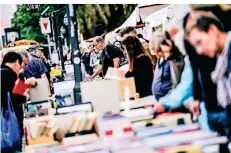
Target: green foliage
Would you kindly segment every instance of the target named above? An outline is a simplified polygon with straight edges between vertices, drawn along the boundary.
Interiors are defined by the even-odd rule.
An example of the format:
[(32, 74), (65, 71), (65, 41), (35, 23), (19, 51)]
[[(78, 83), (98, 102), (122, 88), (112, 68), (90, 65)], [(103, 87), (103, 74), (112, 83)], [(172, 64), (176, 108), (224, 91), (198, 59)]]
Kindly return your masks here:
[[(120, 5), (112, 4), (101, 5), (97, 4), (87, 4), (85, 5), (77, 5), (77, 14), (78, 28), (83, 35), (85, 39), (101, 34), (108, 32), (116, 28), (122, 24), (132, 12), (137, 5), (119, 4)], [(46, 4), (44, 5), (40, 5), (39, 9), (33, 12), (28, 10), (27, 5), (18, 5), (12, 21), (14, 27), (18, 27), (21, 31), (21, 35), (24, 39), (28, 39), (37, 41), (41, 43), (46, 42), (45, 38), (42, 34), (40, 29), (39, 20), (40, 16), (41, 18), (41, 13), (45, 10), (48, 5), (51, 8), (47, 12), (48, 15), (50, 15), (52, 11), (65, 7), (64, 5), (50, 5)], [(59, 16), (61, 22), (63, 21), (63, 17), (65, 13), (65, 8), (61, 12)]]

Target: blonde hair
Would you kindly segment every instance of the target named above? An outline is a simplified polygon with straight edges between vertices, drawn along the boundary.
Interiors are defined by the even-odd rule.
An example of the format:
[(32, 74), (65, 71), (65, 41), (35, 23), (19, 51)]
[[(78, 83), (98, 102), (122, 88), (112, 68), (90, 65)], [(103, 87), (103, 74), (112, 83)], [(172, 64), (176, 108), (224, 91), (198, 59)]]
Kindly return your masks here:
[(143, 44), (142, 42), (142, 45), (144, 49), (145, 54), (150, 58), (153, 66), (154, 68), (156, 64), (156, 57), (151, 54), (150, 48), (148, 43), (144, 42)]

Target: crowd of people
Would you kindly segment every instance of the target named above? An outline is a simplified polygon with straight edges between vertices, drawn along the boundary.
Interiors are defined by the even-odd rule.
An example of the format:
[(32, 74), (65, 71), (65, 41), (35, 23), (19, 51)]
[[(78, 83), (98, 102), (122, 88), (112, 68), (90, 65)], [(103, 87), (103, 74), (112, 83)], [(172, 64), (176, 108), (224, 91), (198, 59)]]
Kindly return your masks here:
[[(119, 31), (119, 35), (121, 39), (112, 44), (106, 42), (103, 37), (97, 36), (89, 47), (85, 48), (81, 48), (82, 60), (81, 66), (83, 78), (92, 79), (98, 76), (103, 77), (105, 76), (109, 67), (120, 68), (128, 64), (127, 70), (120, 75), (124, 77), (134, 77), (137, 92), (140, 96), (140, 98), (153, 95), (157, 101), (153, 108), (155, 113), (174, 112), (191, 112), (194, 121), (198, 122), (202, 129), (215, 131), (231, 140), (231, 39), (231, 26), (228, 20), (231, 14), (230, 8), (219, 5), (215, 5), (210, 7), (201, 5), (190, 5), (191, 11), (181, 19), (181, 23), (173, 24), (163, 31), (158, 31), (154, 32), (150, 40), (144, 39), (142, 35), (137, 33), (134, 27), (127, 27)], [(30, 54), (10, 52), (5, 55), (1, 64), (1, 87), (2, 115), (7, 108), (10, 100), (12, 101), (21, 132), (21, 138), (23, 135), (23, 127), (22, 123), (23, 117), (22, 103), (25, 103), (28, 96), (28, 90), (22, 95), (16, 95), (12, 93), (15, 83), (20, 78), (27, 86), (35, 86), (37, 78), (46, 78), (50, 81), (49, 71), (50, 71), (48, 62), (43, 58), (40, 46), (35, 46), (29, 50)], [(178, 34), (183, 32), (183, 36)], [(7, 152), (9, 148), (5, 148)]]
[[(146, 96), (153, 95), (157, 101), (153, 108), (155, 113), (162, 113), (171, 111), (184, 112), (191, 112), (193, 116), (193, 120), (198, 122), (202, 129), (212, 130), (231, 139), (231, 71), (231, 41), (230, 30), (231, 26), (228, 20), (231, 12), (229, 5), (190, 5), (190, 12), (181, 19), (171, 23), (165, 31), (158, 31), (154, 32), (150, 40), (145, 40), (141, 34), (137, 34), (135, 28), (131, 27), (127, 27), (119, 31), (120, 40), (116, 40), (114, 44), (109, 44), (104, 41), (102, 37), (96, 37), (91, 47), (91, 52), (87, 53), (91, 57), (89, 61), (85, 60), (83, 64), (90, 67), (95, 67), (91, 73), (87, 73), (86, 77), (93, 78), (98, 75), (104, 76), (108, 67), (120, 68), (121, 57), (114, 46), (120, 46), (125, 52), (128, 62), (128, 68), (126, 73), (120, 73), (127, 77), (134, 77), (137, 93), (139, 93), (141, 98)], [(90, 64), (94, 56), (96, 65)]]

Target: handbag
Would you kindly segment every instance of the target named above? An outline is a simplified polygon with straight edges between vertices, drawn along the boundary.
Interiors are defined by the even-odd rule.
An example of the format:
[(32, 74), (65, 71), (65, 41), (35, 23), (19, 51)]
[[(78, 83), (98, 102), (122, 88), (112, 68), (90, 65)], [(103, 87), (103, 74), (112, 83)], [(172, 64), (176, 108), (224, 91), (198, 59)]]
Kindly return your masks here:
[(20, 147), (21, 143), (20, 131), (17, 118), (14, 111), (11, 99), (10, 93), (8, 92), (7, 96), (8, 96), (7, 100), (8, 106), (7, 108), (2, 107), (1, 110), (1, 151), (7, 151), (7, 152), (11, 151), (16, 150), (16, 148)]

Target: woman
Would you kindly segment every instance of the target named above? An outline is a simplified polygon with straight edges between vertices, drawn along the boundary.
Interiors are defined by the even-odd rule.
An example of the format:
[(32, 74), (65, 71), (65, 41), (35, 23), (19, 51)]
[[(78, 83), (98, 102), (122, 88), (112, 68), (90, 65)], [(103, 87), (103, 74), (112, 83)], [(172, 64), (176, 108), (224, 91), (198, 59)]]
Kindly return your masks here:
[(123, 41), (123, 45), (124, 43), (127, 53), (129, 66), (129, 70), (125, 75), (125, 77), (134, 77), (135, 80), (136, 90), (140, 95), (140, 98), (147, 96), (152, 95), (151, 89), (153, 77), (153, 66), (152, 62), (151, 57), (146, 54), (144, 49), (141, 43), (138, 38), (134, 35), (127, 35), (125, 39)]
[[(23, 116), (22, 103), (27, 101), (26, 100), (26, 96), (28, 95), (28, 91), (27, 89), (23, 95), (14, 94), (13, 91), (14, 86), (15, 88), (15, 83), (18, 78), (21, 68), (23, 61), (22, 57), (17, 53), (13, 52), (9, 52), (4, 56), (3, 61), (1, 67), (1, 105), (2, 103), (1, 108), (4, 112), (8, 107), (7, 101), (11, 98), (14, 107), (15, 113), (17, 117), (18, 120), (14, 120), (19, 123), (20, 133), (21, 138), (23, 134)], [(11, 148), (3, 148), (2, 152), (12, 152), (16, 150), (21, 150), (21, 144), (17, 144)], [(34, 85), (37, 83), (36, 82), (34, 78), (30, 78), (25, 81), (26, 86), (27, 85)], [(10, 98), (8, 95), (9, 92), (10, 96)]]

